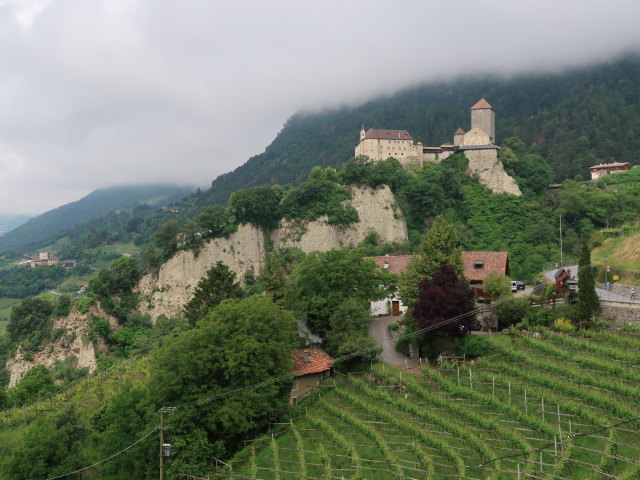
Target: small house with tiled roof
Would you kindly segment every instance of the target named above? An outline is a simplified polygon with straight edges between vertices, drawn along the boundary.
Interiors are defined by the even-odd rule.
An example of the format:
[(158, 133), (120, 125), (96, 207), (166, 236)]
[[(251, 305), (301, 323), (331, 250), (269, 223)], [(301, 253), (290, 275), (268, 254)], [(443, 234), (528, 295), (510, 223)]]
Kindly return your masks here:
[(614, 173), (618, 173), (629, 170), (630, 166), (630, 162), (620, 162), (616, 163), (612, 163), (595, 165), (590, 167), (591, 179), (595, 180), (605, 175)]
[(305, 396), (318, 386), (322, 380), (328, 376), (332, 375), (334, 359), (320, 348), (316, 347), (309, 347), (295, 350), (293, 354), (293, 368), (294, 382), (290, 396), (290, 404), (294, 405)]
[[(396, 292), (390, 296), (381, 300), (370, 302), (370, 316), (384, 316), (391, 315), (398, 316), (405, 312), (407, 309)], [(414, 255), (385, 255), (383, 256), (367, 257), (375, 262), (378, 267), (384, 269), (393, 274), (399, 275), (406, 271), (409, 263)]]
[(463, 269), (463, 275), (469, 282), (471, 286), (477, 290), (481, 290), (483, 281), (489, 274), (494, 273), (508, 277), (510, 276), (510, 271), (508, 253), (503, 251), (462, 251)]

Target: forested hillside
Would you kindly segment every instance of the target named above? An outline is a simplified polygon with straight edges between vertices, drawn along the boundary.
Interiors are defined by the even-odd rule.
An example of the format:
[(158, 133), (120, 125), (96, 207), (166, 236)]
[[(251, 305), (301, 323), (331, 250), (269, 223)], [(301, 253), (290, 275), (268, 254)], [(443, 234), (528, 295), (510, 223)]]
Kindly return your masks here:
[(269, 184), (297, 184), (303, 181), (312, 166), (340, 166), (352, 157), (361, 124), (368, 128), (407, 129), (413, 137), (430, 146), (452, 141), (452, 134), (459, 127), (469, 129), (469, 108), (481, 97), (486, 98), (496, 110), (496, 133), (499, 144), (505, 137), (516, 136), (549, 160), (558, 181), (577, 175), (587, 177), (589, 166), (599, 162), (616, 161), (629, 161), (633, 164), (640, 163), (640, 88), (640, 56), (632, 55), (616, 61), (557, 74), (531, 75), (510, 78), (492, 77), (462, 79), (452, 83), (429, 84), (405, 90), (389, 97), (375, 99), (362, 105), (315, 114), (298, 113), (290, 118), (276, 138), (266, 150), (232, 172), (222, 175), (215, 180), (208, 195), (211, 203), (224, 203), (232, 191), (250, 186)]
[(35, 245), (39, 241), (53, 237), (57, 233), (89, 220), (100, 217), (111, 211), (119, 209), (128, 209), (140, 205), (159, 207), (180, 199), (193, 190), (192, 187), (164, 185), (135, 185), (106, 188), (96, 190), (80, 200), (58, 207), (34, 218), (8, 233), (0, 238), (0, 253), (15, 249), (22, 249)]

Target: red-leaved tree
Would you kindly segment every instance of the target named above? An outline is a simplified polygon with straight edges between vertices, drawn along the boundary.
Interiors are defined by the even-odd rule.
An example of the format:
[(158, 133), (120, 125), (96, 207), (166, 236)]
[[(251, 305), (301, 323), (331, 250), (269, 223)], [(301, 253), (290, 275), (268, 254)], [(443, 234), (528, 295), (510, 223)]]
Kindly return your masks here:
[[(412, 313), (418, 329), (429, 327), (474, 310), (474, 293), (465, 280), (459, 277), (454, 269), (447, 265), (441, 265), (436, 272), (432, 279), (425, 279), (421, 282), (418, 297)], [(456, 336), (465, 336), (475, 327), (475, 316), (472, 315), (429, 332), (437, 335)]]

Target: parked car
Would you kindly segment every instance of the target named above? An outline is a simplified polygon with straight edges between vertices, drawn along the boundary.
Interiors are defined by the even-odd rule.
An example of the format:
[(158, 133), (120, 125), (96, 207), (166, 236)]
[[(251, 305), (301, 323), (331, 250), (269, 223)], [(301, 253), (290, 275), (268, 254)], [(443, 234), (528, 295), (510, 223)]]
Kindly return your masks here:
[(519, 290), (524, 290), (525, 288), (525, 281), (516, 281), (518, 291)]
[(518, 288), (517, 281), (513, 280), (511, 282), (511, 290), (513, 293), (517, 292)]

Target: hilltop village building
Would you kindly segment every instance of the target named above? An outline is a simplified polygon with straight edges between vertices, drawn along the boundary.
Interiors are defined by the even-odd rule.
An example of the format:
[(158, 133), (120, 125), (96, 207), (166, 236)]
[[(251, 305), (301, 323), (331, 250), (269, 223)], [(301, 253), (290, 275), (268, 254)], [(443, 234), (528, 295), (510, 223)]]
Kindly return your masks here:
[(621, 162), (619, 163), (601, 164), (590, 167), (591, 180), (595, 180), (603, 176), (610, 174), (623, 172), (629, 170), (630, 166), (630, 162)]
[(375, 161), (380, 161), (392, 157), (396, 159), (405, 167), (412, 165), (420, 165), (424, 162), (440, 162), (456, 152), (464, 152), (469, 162), (468, 173), (477, 174), (480, 181), (496, 193), (508, 193), (521, 196), (521, 192), (514, 179), (507, 174), (498, 159), (499, 146), (495, 144), (495, 109), (483, 98), (470, 108), (470, 130), (466, 132), (459, 127), (453, 134), (453, 144), (445, 144), (438, 146), (425, 146), (420, 142), (414, 140), (407, 130), (366, 129), (362, 126), (360, 132), (360, 139), (355, 148), (355, 156), (366, 156)]

